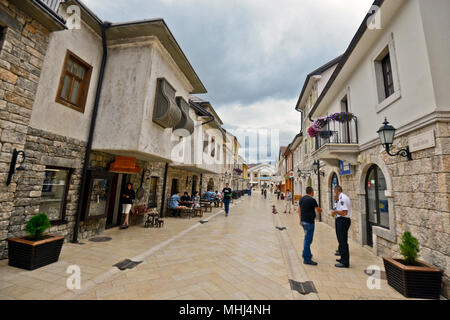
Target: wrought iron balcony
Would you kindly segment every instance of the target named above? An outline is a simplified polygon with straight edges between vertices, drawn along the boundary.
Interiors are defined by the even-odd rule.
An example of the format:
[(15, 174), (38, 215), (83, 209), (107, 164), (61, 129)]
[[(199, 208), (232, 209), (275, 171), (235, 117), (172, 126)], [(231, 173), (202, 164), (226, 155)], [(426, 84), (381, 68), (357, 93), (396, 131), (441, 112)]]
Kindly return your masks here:
[(357, 117), (354, 117), (351, 121), (342, 123), (338, 121), (328, 121), (327, 125), (318, 134), (316, 138), (316, 150), (327, 144), (359, 144), (358, 132)]
[(344, 122), (329, 120), (323, 129), (318, 134), (316, 138), (316, 145), (315, 152), (313, 152), (313, 157), (317, 160), (322, 160), (332, 165), (337, 166), (339, 160), (347, 161), (353, 164), (357, 164), (357, 156), (359, 152), (359, 147), (358, 126), (357, 117), (354, 116), (350, 121)]

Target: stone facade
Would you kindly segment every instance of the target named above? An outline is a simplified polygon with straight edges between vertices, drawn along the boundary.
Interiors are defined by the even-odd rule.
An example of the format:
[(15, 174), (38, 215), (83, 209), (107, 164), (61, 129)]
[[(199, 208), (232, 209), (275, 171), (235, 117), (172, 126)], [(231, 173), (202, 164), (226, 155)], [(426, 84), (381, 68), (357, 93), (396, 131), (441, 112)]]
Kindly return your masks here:
[[(350, 237), (365, 246), (367, 235), (365, 181), (368, 169), (374, 164), (380, 167), (387, 182), (387, 190), (386, 194), (389, 204), (390, 230), (378, 228), (373, 230), (374, 245), (373, 250), (378, 256), (400, 257), (398, 244), (401, 240), (402, 234), (406, 231), (410, 231), (419, 241), (421, 251), (419, 258), (444, 270), (444, 286), (443, 293), (446, 297), (450, 296), (449, 285), (450, 266), (450, 122), (437, 122), (404, 135), (395, 140), (394, 145), (399, 147), (408, 145), (408, 138), (434, 129), (436, 140), (436, 147), (412, 153), (414, 161), (407, 161), (406, 158), (388, 156), (380, 144), (361, 153), (362, 163), (356, 167), (353, 175), (339, 177), (339, 182), (347, 195), (351, 198), (353, 206), (353, 216)], [(326, 166), (322, 169), (326, 174), (321, 179), (322, 206), (324, 210), (323, 221), (333, 227), (334, 219), (329, 215), (330, 207), (331, 178), (334, 172), (338, 173), (338, 168)]]
[[(45, 54), (47, 49), (50, 32), (37, 21), (32, 19), (7, 1), (1, 0), (0, 5), (0, 25), (4, 26), (0, 48), (0, 181), (0, 256), (4, 256), (6, 251), (6, 240), (9, 235), (19, 233), (23, 227), (20, 220), (25, 213), (25, 207), (36, 205), (38, 200), (29, 198), (37, 196), (39, 192), (38, 187), (26, 187), (19, 181), (20, 175), (16, 173), (11, 184), (6, 187), (6, 182), (13, 150), (24, 150), (27, 139), (28, 128), (30, 121), (33, 102), (35, 97)], [(17, 194), (20, 198), (28, 198), (28, 201), (14, 200)], [(26, 165), (29, 170), (30, 165)]]

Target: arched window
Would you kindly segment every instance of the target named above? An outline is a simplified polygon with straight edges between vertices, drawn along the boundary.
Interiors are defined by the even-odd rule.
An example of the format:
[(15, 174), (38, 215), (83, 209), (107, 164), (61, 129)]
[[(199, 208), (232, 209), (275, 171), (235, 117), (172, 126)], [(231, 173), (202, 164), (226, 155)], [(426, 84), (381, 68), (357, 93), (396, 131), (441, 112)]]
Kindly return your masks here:
[(312, 180), (310, 176), (308, 179), (308, 181), (307, 186), (310, 187), (312, 187)]
[(334, 188), (339, 185), (339, 182), (338, 177), (336, 173), (333, 173), (332, 180), (331, 178), (330, 191), (330, 209), (334, 209), (335, 200), (334, 199)]
[(368, 223), (369, 227), (376, 226), (384, 227), (389, 229), (389, 211), (388, 200), (384, 192), (387, 190), (387, 184), (384, 176), (381, 170), (378, 166), (374, 165), (369, 169), (366, 180), (366, 193), (367, 215)]

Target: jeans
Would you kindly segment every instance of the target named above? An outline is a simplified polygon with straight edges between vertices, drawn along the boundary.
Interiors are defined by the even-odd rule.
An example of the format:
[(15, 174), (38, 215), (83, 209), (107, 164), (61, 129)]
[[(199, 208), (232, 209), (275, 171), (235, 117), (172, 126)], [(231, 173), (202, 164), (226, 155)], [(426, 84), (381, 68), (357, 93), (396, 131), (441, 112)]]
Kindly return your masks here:
[(341, 255), (341, 260), (342, 264), (348, 266), (350, 262), (349, 250), (348, 241), (348, 232), (351, 225), (351, 219), (347, 218), (337, 218), (336, 221), (336, 227), (339, 244), (339, 251)]
[(225, 212), (228, 216), (229, 213), (229, 209), (231, 200), (230, 198), (224, 198), (224, 200)]
[(312, 254), (310, 249), (311, 243), (312, 245), (314, 235), (315, 225), (314, 223), (302, 222), (302, 226), (305, 232), (304, 246), (303, 255), (302, 255), (305, 262), (310, 262), (312, 258)]
[(287, 212), (289, 209), (289, 214), (291, 211), (291, 204), (292, 206), (291, 200), (290, 200), (286, 202), (285, 208), (285, 212)]

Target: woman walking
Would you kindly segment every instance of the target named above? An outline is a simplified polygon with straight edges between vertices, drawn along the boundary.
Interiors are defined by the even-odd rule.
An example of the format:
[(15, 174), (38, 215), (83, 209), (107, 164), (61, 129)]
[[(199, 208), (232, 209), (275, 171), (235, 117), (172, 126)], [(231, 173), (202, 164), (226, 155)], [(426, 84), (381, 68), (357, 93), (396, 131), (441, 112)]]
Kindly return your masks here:
[(132, 208), (132, 205), (135, 198), (135, 193), (133, 189), (133, 185), (130, 183), (128, 183), (127, 188), (123, 195), (122, 196), (122, 205), (123, 211), (122, 211), (125, 216), (124, 223), (121, 227), (120, 229), (125, 229), (129, 228), (129, 215)]

